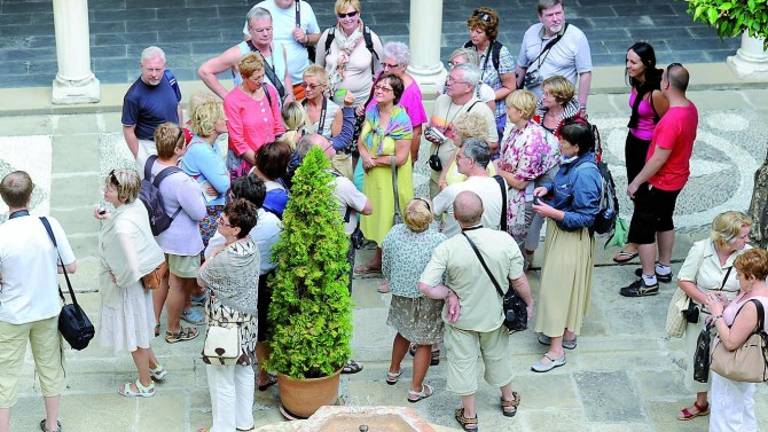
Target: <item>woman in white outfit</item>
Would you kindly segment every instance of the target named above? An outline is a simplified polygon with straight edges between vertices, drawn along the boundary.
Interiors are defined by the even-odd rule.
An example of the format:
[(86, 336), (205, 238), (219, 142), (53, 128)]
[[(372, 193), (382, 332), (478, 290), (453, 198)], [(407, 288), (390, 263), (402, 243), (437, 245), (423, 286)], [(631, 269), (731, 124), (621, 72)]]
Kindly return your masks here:
[[(768, 252), (762, 249), (752, 249), (742, 254), (733, 262), (741, 290), (733, 301), (728, 302), (716, 293), (710, 292), (707, 296), (707, 306), (712, 314), (713, 326), (724, 347), (729, 351), (734, 351), (740, 348), (757, 328), (765, 332), (766, 326), (764, 315), (761, 323), (758, 318), (758, 305), (762, 306), (763, 311), (768, 311), (768, 286), (765, 281), (768, 276)], [(711, 376), (712, 388), (711, 392), (712, 404), (709, 431), (714, 432), (754, 432), (758, 429), (754, 408), (755, 383), (733, 381), (712, 371)]]
[(115, 212), (95, 210), (95, 217), (103, 221), (99, 235), (99, 246), (101, 269), (99, 280), (102, 300), (100, 312), (101, 316), (98, 339), (101, 345), (113, 347), (114, 352), (130, 351), (139, 376), (135, 382), (119, 385), (118, 393), (127, 397), (150, 397), (155, 395), (154, 380), (163, 380), (168, 373), (159, 363), (150, 346), (154, 333), (155, 319), (151, 292), (142, 285), (141, 278), (163, 263), (165, 258), (162, 250), (156, 242), (150, 229), (148, 215), (144, 205), (136, 200), (140, 189), (139, 175), (134, 170), (116, 170), (107, 176), (104, 192), (104, 200), (115, 207)]

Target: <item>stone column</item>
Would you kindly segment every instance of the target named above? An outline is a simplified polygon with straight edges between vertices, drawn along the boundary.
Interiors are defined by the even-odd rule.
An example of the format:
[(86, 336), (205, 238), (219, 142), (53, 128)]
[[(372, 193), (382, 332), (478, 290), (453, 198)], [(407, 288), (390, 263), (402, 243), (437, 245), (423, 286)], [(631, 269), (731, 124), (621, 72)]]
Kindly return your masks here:
[(745, 31), (742, 35), (741, 46), (737, 51), (736, 56), (730, 56), (726, 59), (728, 64), (740, 79), (761, 80), (768, 80), (768, 51), (764, 50), (763, 45), (763, 40), (751, 37)]
[(52, 103), (60, 104), (94, 103), (100, 101), (100, 86), (91, 69), (88, 9), (87, 0), (53, 0), (54, 22), (58, 68), (58, 72), (52, 84)]
[(424, 96), (431, 99), (435, 93), (436, 85), (444, 83), (447, 73), (440, 59), (442, 32), (442, 20), (443, 0), (410, 0), (410, 46), (411, 56), (408, 71), (418, 83)]

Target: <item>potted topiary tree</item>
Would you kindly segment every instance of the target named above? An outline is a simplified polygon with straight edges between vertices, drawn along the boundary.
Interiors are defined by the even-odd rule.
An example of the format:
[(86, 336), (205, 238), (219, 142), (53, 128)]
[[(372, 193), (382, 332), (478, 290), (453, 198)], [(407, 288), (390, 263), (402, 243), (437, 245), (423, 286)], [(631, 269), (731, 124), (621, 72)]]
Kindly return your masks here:
[(768, 79), (768, 0), (686, 0), (688, 4), (688, 13), (692, 16), (694, 21), (699, 21), (714, 27), (718, 35), (722, 38), (727, 38), (741, 36), (741, 48), (737, 51), (737, 55), (728, 58), (728, 63), (739, 77), (745, 78)]
[(347, 284), (349, 269), (346, 256), (349, 241), (344, 233), (337, 203), (333, 195), (333, 178), (329, 171), (330, 163), (320, 148), (313, 148), (308, 152), (293, 178), (291, 197), (283, 216), (284, 232), (272, 251), (278, 269), (271, 284), (273, 293), (268, 315), (272, 328), (268, 366), (278, 373), (278, 383), (282, 406), (289, 415), (300, 418), (310, 417), (320, 406), (335, 404), (338, 398), (339, 374), (351, 353), (352, 313)]

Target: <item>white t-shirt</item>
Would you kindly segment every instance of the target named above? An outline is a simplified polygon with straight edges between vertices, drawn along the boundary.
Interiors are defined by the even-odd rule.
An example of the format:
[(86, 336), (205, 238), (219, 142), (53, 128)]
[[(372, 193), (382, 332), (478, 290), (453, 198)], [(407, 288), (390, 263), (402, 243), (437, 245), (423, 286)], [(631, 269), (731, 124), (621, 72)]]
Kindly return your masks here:
[[(525, 32), (518, 57), (517, 63), (518, 67), (527, 68), (528, 72), (538, 69), (542, 80), (550, 77), (559, 75), (563, 76), (575, 85), (579, 74), (592, 71), (591, 53), (588, 41), (584, 33), (576, 25), (569, 24), (562, 38), (546, 53), (536, 60), (536, 58), (543, 49), (555, 36), (547, 38), (543, 37), (543, 25), (539, 23), (533, 25)], [(541, 85), (525, 89), (532, 91), (539, 98), (542, 92)]]
[[(269, 11), (272, 16), (273, 38), (275, 45), (282, 45), (286, 51), (287, 57), (287, 66), (293, 85), (303, 82), (303, 73), (309, 63), (306, 47), (295, 40), (293, 36), (293, 31), (296, 26), (296, 10), (295, 3), (288, 8), (281, 8), (275, 4), (274, 0), (264, 0), (255, 5)], [(305, 1), (300, 1), (300, 25), (306, 34), (319, 34), (320, 30), (316, 17), (310, 4)], [(251, 35), (248, 31), (248, 23), (246, 22), (243, 29), (244, 35)]]
[(334, 194), (339, 204), (339, 211), (343, 219), (348, 207), (351, 208), (349, 221), (344, 224), (345, 233), (349, 235), (353, 233), (358, 222), (358, 213), (363, 210), (368, 200), (366, 196), (355, 187), (352, 181), (342, 176), (335, 176), (334, 181)]
[(437, 219), (445, 213), (443, 232), (448, 238), (460, 233), (460, 227), (454, 217), (453, 203), (459, 193), (465, 191), (471, 191), (477, 194), (483, 203), (482, 226), (496, 230), (500, 229), (502, 205), (502, 198), (500, 186), (494, 178), (482, 176), (470, 176), (463, 182), (452, 184), (441, 191), (433, 200), (434, 212)]
[[(260, 255), (260, 274), (263, 275), (269, 272), (277, 266), (272, 257), (272, 248), (279, 239), (283, 229), (282, 221), (274, 214), (259, 207), (257, 211), (257, 216), (258, 220), (257, 225), (252, 228), (249, 234), (258, 247)], [(204, 256), (208, 259), (214, 250), (225, 244), (225, 238), (217, 231), (210, 240), (204, 252)]]
[[(59, 314), (61, 307), (58, 291), (57, 253), (41, 221), (36, 216), (24, 216), (11, 219), (0, 225), (0, 274), (2, 278), (0, 285), (0, 321), (18, 325), (50, 318)], [(76, 260), (65, 233), (57, 220), (51, 217), (47, 217), (57, 242), (64, 265), (72, 264)]]

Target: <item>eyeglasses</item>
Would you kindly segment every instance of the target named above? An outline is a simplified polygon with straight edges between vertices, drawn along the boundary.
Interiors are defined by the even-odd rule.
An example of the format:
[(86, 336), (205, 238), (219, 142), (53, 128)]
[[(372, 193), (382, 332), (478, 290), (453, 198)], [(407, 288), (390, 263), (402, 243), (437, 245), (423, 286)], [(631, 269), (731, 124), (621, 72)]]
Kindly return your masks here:
[(343, 13), (337, 13), (338, 18), (342, 19), (347, 18), (351, 18), (357, 15), (358, 13), (358, 11), (351, 11), (353, 12)]
[(228, 223), (223, 219), (223, 215), (220, 215), (217, 220), (217, 224), (220, 225), (227, 227), (232, 227), (232, 225)]
[(396, 63), (394, 64), (387, 63), (385, 62), (381, 62), (381, 66), (385, 69), (393, 69), (399, 67), (400, 65)]
[(480, 20), (486, 23), (490, 23), (492, 19), (491, 15), (485, 12), (478, 9), (475, 9), (472, 16), (480, 18)]
[(305, 82), (302, 82), (301, 85), (303, 88), (308, 89), (314, 90), (318, 88), (320, 88), (324, 86), (324, 84), (309, 84)]
[(414, 197), (413, 200), (422, 202), (423, 203), (424, 203), (428, 211), (431, 212), (431, 207), (430, 203), (427, 199), (420, 197)]
[(379, 84), (379, 85), (374, 86), (374, 90), (378, 90), (386, 92), (392, 92), (393, 90), (392, 88), (383, 86), (384, 85)]
[(446, 80), (446, 83), (450, 85), (451, 84), (458, 83), (469, 84), (469, 82), (468, 81), (460, 80), (453, 79), (451, 76), (448, 76)]

